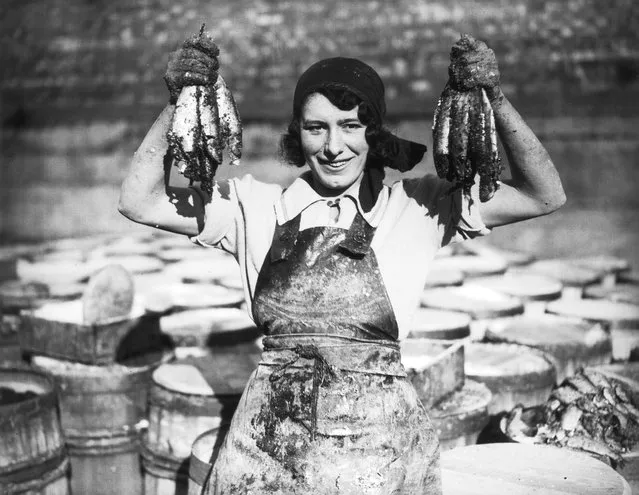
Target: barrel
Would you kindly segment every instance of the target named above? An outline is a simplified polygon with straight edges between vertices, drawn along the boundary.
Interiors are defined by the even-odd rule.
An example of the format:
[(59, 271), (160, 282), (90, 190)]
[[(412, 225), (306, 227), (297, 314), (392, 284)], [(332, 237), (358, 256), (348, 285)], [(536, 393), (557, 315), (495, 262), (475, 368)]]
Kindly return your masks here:
[[(495, 442), (514, 442), (531, 443), (531, 438), (521, 431), (524, 428), (530, 428), (536, 430), (537, 425), (544, 422), (544, 410), (542, 406), (529, 407), (522, 410), (520, 420), (513, 425), (514, 431), (508, 429), (506, 417), (502, 418), (499, 424), (499, 437), (494, 439)], [(639, 445), (637, 445), (631, 450), (620, 455), (624, 462), (615, 468), (618, 473), (622, 475), (629, 484), (634, 494), (639, 488)], [(597, 459), (602, 460), (597, 454), (591, 453), (583, 451)], [(606, 459), (602, 461), (609, 463)]]
[(421, 297), (421, 305), (428, 308), (465, 313), (471, 317), (471, 339), (480, 341), (483, 337), (488, 324), (502, 318), (507, 318), (524, 313), (523, 303), (517, 298), (500, 293), (493, 290), (463, 285), (459, 287), (448, 287), (423, 290)]
[(408, 338), (401, 342), (401, 359), (408, 378), (414, 386), (423, 405), (428, 408), (438, 403), (464, 386), (464, 341), (448, 341), (418, 338)]
[(573, 318), (568, 318), (550, 314), (534, 316), (525, 315), (516, 317), (508, 321), (498, 322), (490, 326), (486, 333), (485, 339), (491, 342), (500, 343), (509, 343), (529, 346), (543, 351), (548, 356), (552, 358), (557, 374), (557, 383), (561, 383), (563, 379), (574, 374), (581, 367), (592, 366), (609, 363), (612, 358), (612, 341), (610, 336), (600, 324)]
[(466, 255), (454, 255), (446, 257), (439, 257), (434, 260), (432, 264), (432, 269), (449, 269), (461, 271), (466, 278), (499, 274), (503, 273), (508, 269), (508, 265), (502, 258), (490, 256)]
[(0, 314), (0, 365), (6, 365), (9, 363), (17, 363), (22, 362), (22, 352), (19, 343), (19, 339), (20, 317), (16, 315), (6, 314)]
[(447, 397), (434, 406), (430, 408), (428, 413), (436, 433), (440, 441), (441, 452), (476, 443), (478, 436), (488, 423), (490, 418), (488, 410), (492, 395), (490, 391), (485, 385), (470, 379), (465, 379), (463, 387)]
[(562, 284), (556, 279), (543, 275), (531, 273), (508, 272), (501, 275), (473, 279), (466, 285), (479, 288), (487, 288), (520, 299), (524, 305), (524, 313), (529, 314), (543, 314), (548, 301), (556, 300), (561, 297), (563, 288)]
[(484, 384), (489, 388), (493, 395), (488, 410), (490, 414), (495, 414), (501, 411), (509, 411), (517, 404), (529, 406), (545, 403), (556, 382), (557, 373), (551, 359), (545, 353), (527, 346), (515, 344), (487, 343), (472, 342), (466, 345), (465, 354), (465, 367), (466, 377)]
[(203, 488), (210, 473), (211, 468), (215, 461), (228, 431), (228, 425), (223, 425), (218, 428), (212, 429), (203, 433), (197, 437), (193, 444), (190, 457), (189, 468), (188, 495), (201, 495)]
[(639, 305), (592, 299), (583, 299), (574, 301), (564, 300), (554, 301), (547, 306), (547, 311), (554, 314), (581, 319), (602, 324), (610, 332), (612, 340), (612, 354), (614, 360), (628, 360), (633, 350), (639, 348)]
[(569, 260), (563, 259), (545, 259), (538, 260), (524, 267), (514, 269), (518, 273), (535, 273), (557, 279), (563, 285), (562, 298), (577, 299), (582, 297), (584, 289), (590, 285), (599, 283), (604, 275), (601, 271), (576, 265)]
[(473, 254), (479, 256), (497, 258), (505, 262), (510, 269), (510, 267), (523, 266), (529, 264), (535, 261), (535, 256), (531, 253), (523, 251), (500, 247), (494, 245), (490, 245), (481, 238), (478, 238), (471, 241), (455, 244), (455, 254)]
[(72, 468), (71, 485), (73, 493), (89, 493), (99, 495), (142, 493), (142, 483), (139, 456), (139, 423), (145, 419), (147, 395), (151, 375), (154, 369), (173, 357), (171, 352), (155, 352), (132, 357), (120, 363), (102, 366), (96, 366), (42, 356), (34, 356), (32, 360), (34, 366), (54, 377), (59, 388), (60, 418), (70, 455)]
[(36, 309), (21, 312), (22, 326), (19, 339), (22, 349), (28, 353), (93, 365), (109, 365), (131, 354), (155, 351), (164, 347), (166, 339), (160, 333), (158, 315), (147, 314), (141, 302), (136, 300), (130, 315), (125, 318), (117, 318), (97, 324), (87, 324), (83, 322), (82, 301), (78, 299), (70, 301), (60, 301), (50, 302)]
[(205, 349), (213, 346), (232, 345), (239, 343), (253, 341), (259, 337), (260, 333), (246, 311), (236, 308), (201, 308), (174, 312), (160, 317), (160, 328), (163, 334), (168, 336), (174, 344), (178, 358), (187, 348), (196, 348)]
[(621, 272), (617, 277), (619, 282), (621, 282), (638, 285), (639, 283), (639, 271), (635, 269), (630, 269), (632, 270)]
[(207, 283), (190, 283), (174, 282), (164, 284), (146, 292), (144, 296), (145, 306), (148, 310), (159, 313), (201, 308), (238, 306), (244, 299), (244, 294), (242, 290), (231, 289), (218, 285)]
[(58, 401), (55, 383), (47, 374), (31, 369), (25, 365), (10, 367), (0, 367), (0, 493), (23, 493), (68, 494), (68, 459), (58, 409)]
[(613, 287), (616, 283), (619, 274), (630, 270), (630, 264), (627, 259), (605, 254), (600, 254), (596, 255), (571, 258), (570, 262), (578, 266), (602, 273), (601, 284), (604, 287)]
[(161, 271), (165, 266), (164, 262), (153, 256), (145, 255), (128, 255), (106, 256), (99, 255), (89, 259), (89, 262), (93, 264), (97, 270), (107, 265), (114, 264), (122, 265), (129, 273), (134, 274), (156, 273)]
[(639, 285), (627, 283), (616, 283), (613, 287), (597, 286), (592, 286), (585, 289), (584, 297), (596, 299), (605, 299), (614, 302), (618, 302), (639, 305)]
[(467, 495), (486, 494), (497, 495), (530, 494), (534, 493), (560, 495), (631, 495), (631, 489), (623, 477), (609, 466), (585, 454), (549, 446), (512, 443), (497, 443), (495, 444), (472, 445), (443, 452), (441, 458), (443, 493), (447, 495)]
[(36, 308), (44, 304), (49, 297), (49, 289), (47, 285), (41, 282), (16, 280), (8, 280), (0, 283), (0, 307), (4, 313), (19, 314), (20, 311), (24, 309)]
[(429, 271), (427, 277), (425, 284), (425, 288), (430, 288), (454, 286), (462, 285), (464, 281), (464, 274), (461, 270), (444, 266), (438, 267), (436, 261)]
[(421, 338), (451, 340), (468, 338), (471, 333), (471, 318), (468, 314), (456, 311), (450, 311), (421, 307), (416, 310), (413, 317), (410, 325), (409, 338)]
[(203, 356), (192, 356), (162, 365), (155, 370), (148, 398), (148, 430), (143, 438), (143, 464), (146, 495), (162, 495), (170, 493), (185, 493), (188, 483), (188, 463), (193, 443), (200, 434), (230, 422), (249, 377), (259, 362), (259, 351), (252, 343), (250, 347), (234, 347), (232, 352), (212, 348), (210, 354)]
[[(175, 262), (170, 264), (165, 268), (164, 272), (169, 275), (180, 279), (181, 281), (189, 283), (216, 283), (221, 279), (239, 272), (239, 265), (233, 256), (220, 252), (218, 256), (206, 261), (206, 264), (199, 260), (191, 260), (189, 259)], [(216, 249), (214, 252), (219, 253)]]

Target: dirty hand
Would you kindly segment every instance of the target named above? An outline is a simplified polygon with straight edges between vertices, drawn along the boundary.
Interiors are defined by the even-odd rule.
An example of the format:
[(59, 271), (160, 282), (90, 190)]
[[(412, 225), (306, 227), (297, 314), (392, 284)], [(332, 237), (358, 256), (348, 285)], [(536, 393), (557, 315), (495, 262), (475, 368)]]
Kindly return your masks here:
[(483, 42), (475, 39), (471, 36), (464, 34), (461, 38), (451, 49), (450, 57), (451, 61), (448, 69), (450, 81), (454, 88), (462, 91), (466, 91), (478, 86), (484, 88), (490, 100), (497, 98), (500, 94), (499, 85), (500, 73), (494, 51)]
[(200, 85), (204, 86), (213, 85), (217, 81), (219, 65), (218, 57), (219, 49), (209, 36), (201, 34), (188, 38), (180, 48), (169, 55), (169, 59), (164, 79), (170, 94), (170, 103), (175, 104), (182, 88), (186, 86)]

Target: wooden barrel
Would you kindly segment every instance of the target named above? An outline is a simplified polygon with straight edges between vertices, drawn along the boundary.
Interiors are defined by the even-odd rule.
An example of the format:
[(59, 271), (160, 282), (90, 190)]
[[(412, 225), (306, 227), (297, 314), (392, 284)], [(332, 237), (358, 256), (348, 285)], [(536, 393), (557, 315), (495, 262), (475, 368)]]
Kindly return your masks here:
[(239, 272), (239, 266), (237, 262), (231, 255), (221, 254), (219, 257), (209, 260), (205, 263), (198, 260), (186, 260), (175, 262), (167, 266), (164, 271), (168, 275), (177, 277), (182, 281), (188, 283), (216, 283), (221, 279)]
[(193, 356), (162, 365), (153, 374), (153, 381), (148, 398), (148, 430), (143, 439), (143, 467), (147, 494), (162, 495), (175, 492), (185, 492), (188, 484), (188, 461), (193, 443), (200, 434), (230, 422), (249, 377), (257, 365), (260, 354), (256, 348), (240, 351), (236, 348), (237, 353), (227, 353), (214, 349), (207, 356)]
[(459, 287), (448, 287), (423, 290), (421, 297), (421, 305), (428, 308), (467, 313), (471, 318), (471, 339), (476, 340), (481, 340), (489, 323), (502, 318), (507, 318), (524, 313), (524, 306), (520, 299), (500, 293), (494, 290), (463, 285)]
[(495, 443), (497, 444), (474, 445), (443, 452), (441, 459), (443, 493), (447, 495), (468, 495), (485, 494), (498, 495), (531, 494), (575, 495), (631, 495), (631, 490), (627, 482), (609, 466), (585, 454), (547, 446), (510, 443)]
[(103, 495), (142, 494), (142, 481), (139, 458), (139, 423), (145, 419), (147, 395), (151, 375), (154, 369), (173, 357), (171, 352), (142, 354), (123, 362), (105, 366), (96, 366), (35, 355), (32, 360), (34, 366), (49, 373), (56, 380), (59, 390), (61, 423), (66, 439), (72, 466), (71, 486), (73, 493), (87, 493)]
[(585, 289), (584, 297), (596, 299), (604, 299), (617, 302), (639, 305), (639, 285), (626, 283), (616, 283), (613, 287), (597, 286), (591, 286)]
[(561, 383), (563, 379), (576, 373), (578, 367), (591, 366), (609, 363), (612, 358), (612, 341), (610, 336), (600, 324), (572, 318), (568, 318), (550, 314), (535, 316), (518, 316), (509, 321), (498, 322), (490, 326), (486, 333), (485, 339), (495, 342), (519, 344), (533, 347), (542, 351), (552, 358), (557, 374), (557, 383)]
[(89, 262), (95, 266), (96, 271), (108, 265), (115, 264), (122, 265), (130, 274), (143, 274), (160, 272), (165, 267), (165, 263), (153, 256), (145, 255), (128, 255), (106, 256), (99, 255), (89, 259)]
[(468, 314), (456, 311), (448, 311), (422, 307), (417, 309), (414, 314), (411, 324), (409, 334), (409, 338), (421, 338), (451, 340), (458, 339), (463, 339), (470, 336), (471, 318)]
[(17, 274), (19, 279), (26, 282), (37, 282), (46, 284), (65, 283), (72, 283), (87, 280), (90, 276), (98, 267), (90, 262), (71, 260), (49, 261), (37, 261), (33, 262), (23, 259), (19, 259), (16, 264)]
[(491, 289), (509, 296), (515, 297), (521, 300), (524, 305), (524, 313), (529, 314), (540, 314), (544, 313), (546, 304), (549, 301), (555, 300), (561, 297), (563, 288), (562, 284), (557, 280), (544, 275), (529, 273), (508, 272), (501, 275), (487, 277), (475, 278), (468, 282), (468, 286)]
[(505, 260), (498, 257), (471, 255), (455, 255), (446, 257), (439, 257), (434, 260), (432, 266), (433, 269), (448, 269), (461, 271), (465, 278), (493, 275), (503, 273), (507, 270), (508, 266)]
[(22, 327), (19, 337), (21, 347), (24, 352), (93, 365), (107, 365), (126, 358), (127, 355), (154, 351), (165, 347), (166, 338), (161, 335), (158, 316), (146, 313), (141, 301), (136, 300), (130, 315), (125, 318), (118, 318), (98, 324), (87, 324), (83, 322), (82, 300), (50, 302), (37, 309), (21, 312)]
[(242, 290), (231, 289), (218, 285), (207, 283), (189, 283), (175, 282), (164, 284), (146, 292), (144, 296), (145, 307), (150, 311), (164, 313), (171, 310), (176, 311), (189, 309), (238, 306), (244, 299), (244, 294)]
[(416, 389), (419, 397), (425, 407), (429, 408), (463, 387), (464, 383), (464, 341), (448, 341), (418, 338), (408, 338), (401, 342), (401, 360), (409, 379)]
[(618, 282), (622, 282), (636, 285), (639, 284), (639, 270), (631, 269), (632, 270), (621, 272), (618, 276)]
[(31, 479), (35, 479), (59, 465), (67, 455), (58, 410), (57, 390), (54, 381), (45, 373), (33, 370), (25, 366), (0, 367), (0, 480), (13, 473), (17, 473), (19, 477), (28, 470)]
[(460, 270), (453, 268), (443, 266), (441, 267), (437, 266), (437, 261), (435, 261), (428, 273), (424, 288), (430, 288), (454, 286), (462, 285), (464, 281), (464, 273)]
[(64, 456), (58, 463), (42, 471), (36, 472), (32, 469), (27, 469), (12, 473), (0, 476), (0, 493), (7, 495), (67, 495), (71, 494), (69, 480), (69, 472), (70, 462), (68, 456)]
[(510, 410), (518, 403), (529, 406), (545, 403), (556, 382), (556, 371), (551, 359), (543, 352), (524, 345), (493, 343), (482, 343), (472, 342), (466, 345), (465, 354), (465, 370), (467, 378), (483, 383), (491, 390), (493, 396), (488, 411), (492, 414)]
[(174, 312), (160, 317), (160, 328), (163, 334), (168, 335), (176, 348), (176, 353), (179, 358), (184, 348), (196, 348), (205, 349), (214, 346), (231, 345), (238, 343), (253, 341), (259, 337), (259, 332), (256, 326), (246, 311), (236, 308), (206, 308)]
[(554, 314), (600, 323), (610, 331), (612, 342), (612, 354), (614, 359), (621, 360), (628, 360), (633, 350), (639, 348), (639, 305), (592, 299), (583, 299), (581, 300), (559, 300), (548, 304), (547, 311)]
[(218, 428), (212, 429), (198, 436), (194, 442), (192, 447), (189, 465), (188, 495), (201, 495), (203, 488), (210, 473), (211, 468), (215, 461), (228, 431), (228, 425), (223, 425)]
[(0, 283), (0, 307), (4, 313), (17, 314), (22, 310), (26, 309), (37, 308), (46, 302), (49, 297), (49, 289), (48, 285), (41, 282), (16, 280), (8, 280)]
[[(495, 442), (518, 442), (530, 444), (532, 439), (524, 433), (521, 429), (526, 428), (532, 428), (535, 432), (537, 425), (544, 422), (544, 409), (541, 405), (529, 408), (525, 408), (522, 412), (519, 425), (516, 431), (508, 431), (506, 417), (502, 418), (499, 423), (499, 429), (498, 436), (492, 440)], [(624, 462), (617, 466), (615, 470), (628, 482), (633, 492), (636, 493), (639, 488), (639, 445), (635, 445), (633, 450), (620, 454)], [(582, 451), (597, 459), (602, 460), (599, 455), (586, 451)], [(610, 463), (607, 459), (602, 461)]]
[(603, 277), (603, 273), (599, 271), (579, 266), (573, 263), (569, 260), (561, 259), (546, 259), (536, 261), (522, 268), (518, 268), (517, 272), (541, 274), (558, 280), (563, 285), (562, 298), (577, 299), (582, 297), (584, 289), (589, 285), (599, 283)]
[(462, 388), (453, 393), (433, 407), (429, 409), (429, 416), (440, 441), (440, 449), (444, 451), (476, 443), (477, 438), (490, 419), (488, 409), (492, 395), (490, 391), (485, 385), (470, 379), (466, 379)]
[(497, 258), (505, 262), (510, 267), (523, 266), (531, 263), (535, 260), (535, 256), (531, 253), (523, 251), (508, 249), (492, 245), (479, 238), (474, 240), (456, 244), (454, 251), (457, 254), (473, 254), (479, 256)]
[(616, 283), (619, 274), (630, 270), (630, 263), (626, 259), (610, 255), (595, 255), (591, 256), (587, 256), (574, 258), (570, 258), (570, 262), (578, 266), (602, 273), (601, 285), (604, 287), (613, 287)]
[(20, 317), (16, 315), (6, 314), (0, 314), (0, 366), (4, 366), (10, 363), (20, 363), (23, 361), (21, 348), (19, 342)]

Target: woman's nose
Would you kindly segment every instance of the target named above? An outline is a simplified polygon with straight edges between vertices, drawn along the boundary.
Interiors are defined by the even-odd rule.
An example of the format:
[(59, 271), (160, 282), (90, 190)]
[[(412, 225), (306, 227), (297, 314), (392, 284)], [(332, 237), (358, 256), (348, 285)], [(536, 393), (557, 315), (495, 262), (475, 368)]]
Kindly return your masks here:
[(344, 144), (343, 139), (339, 131), (333, 131), (328, 134), (327, 139), (325, 143), (325, 153), (329, 158), (334, 157), (340, 154), (343, 150)]

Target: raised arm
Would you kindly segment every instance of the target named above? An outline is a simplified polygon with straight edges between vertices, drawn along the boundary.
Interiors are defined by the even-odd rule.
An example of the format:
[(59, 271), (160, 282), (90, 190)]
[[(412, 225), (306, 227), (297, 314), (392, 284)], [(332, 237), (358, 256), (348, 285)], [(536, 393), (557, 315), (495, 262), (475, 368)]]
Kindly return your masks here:
[(494, 112), (496, 126), (499, 138), (504, 148), (511, 175), (510, 179), (504, 181), (491, 200), (480, 204), (481, 217), (489, 228), (512, 223), (548, 214), (558, 209), (564, 204), (566, 199), (559, 175), (546, 149), (510, 102), (497, 86), (491, 102)]
[(506, 153), (505, 162), (509, 165), (511, 178), (502, 182), (492, 197), (484, 202), (479, 201), (479, 177), (475, 177), (475, 183), (470, 193), (476, 198), (483, 221), (489, 228), (520, 221), (550, 213), (563, 205), (565, 201), (565, 196), (559, 175), (547, 151), (524, 120), (500, 90), (500, 75), (495, 53), (483, 43), (465, 34), (451, 50), (451, 63), (449, 67), (449, 83), (464, 94), (479, 87), (484, 89), (492, 107), (497, 133)]
[(191, 188), (169, 186), (171, 159), (168, 154), (167, 132), (170, 127), (175, 108), (174, 104), (169, 104), (162, 111), (148, 132), (131, 160), (129, 171), (121, 187), (118, 209), (120, 213), (134, 222), (169, 231), (189, 235), (196, 235), (201, 229), (204, 217), (203, 203), (199, 194)]
[[(148, 132), (132, 159), (129, 171), (122, 185), (118, 209), (125, 216), (135, 222), (178, 233), (195, 236), (201, 230), (204, 220), (204, 207), (201, 193), (192, 188), (182, 187), (172, 187), (169, 182), (172, 161), (167, 134), (171, 127), (178, 100), (184, 87), (212, 88), (218, 79), (218, 48), (209, 37), (203, 35), (201, 30), (200, 34), (186, 40), (182, 47), (170, 55), (166, 73), (164, 77), (170, 96), (169, 103), (160, 114)], [(191, 106), (182, 106), (182, 118), (193, 119), (196, 110)], [(183, 114), (186, 107), (188, 114)]]

